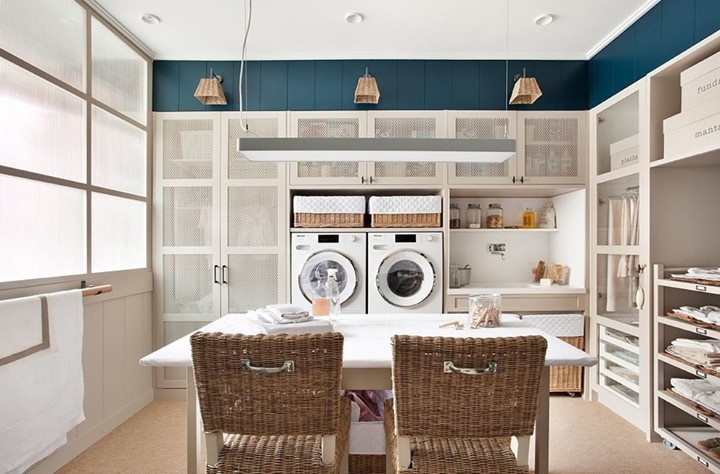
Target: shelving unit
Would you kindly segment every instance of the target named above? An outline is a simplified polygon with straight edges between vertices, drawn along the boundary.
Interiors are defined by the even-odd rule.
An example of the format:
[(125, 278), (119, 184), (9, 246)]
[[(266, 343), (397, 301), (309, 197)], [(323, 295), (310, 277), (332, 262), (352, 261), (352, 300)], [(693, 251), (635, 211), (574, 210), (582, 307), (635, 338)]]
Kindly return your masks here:
[(676, 281), (669, 278), (669, 273), (684, 273), (685, 269), (666, 269), (662, 264), (656, 264), (653, 269), (655, 298), (655, 365), (654, 369), (655, 381), (654, 393), (656, 408), (654, 420), (654, 429), (661, 436), (668, 447), (677, 447), (713, 472), (720, 473), (720, 462), (709, 456), (697, 447), (697, 443), (702, 440), (720, 436), (720, 413), (714, 414), (706, 409), (701, 410), (693, 403), (670, 392), (670, 379), (674, 377), (706, 379), (720, 385), (720, 372), (700, 367), (664, 352), (673, 339), (680, 337), (695, 339), (720, 339), (720, 326), (713, 329), (706, 325), (689, 322), (666, 316), (667, 312), (684, 305), (700, 306), (707, 304), (720, 305), (720, 286), (699, 285), (694, 283)]

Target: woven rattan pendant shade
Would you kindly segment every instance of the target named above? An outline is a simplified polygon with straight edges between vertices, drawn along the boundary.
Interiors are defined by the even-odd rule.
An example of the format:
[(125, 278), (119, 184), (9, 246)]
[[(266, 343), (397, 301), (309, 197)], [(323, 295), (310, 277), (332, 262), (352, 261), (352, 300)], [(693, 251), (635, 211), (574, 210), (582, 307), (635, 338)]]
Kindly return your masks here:
[(538, 84), (534, 77), (525, 77), (525, 74), (523, 70), (523, 76), (516, 81), (510, 98), (509, 103), (513, 105), (522, 105), (533, 104), (542, 94)]
[(206, 105), (226, 105), (227, 101), (219, 79), (217, 77), (213, 76), (214, 77), (201, 79), (199, 84), (194, 94), (195, 97), (202, 103)]
[(380, 94), (377, 83), (374, 77), (370, 76), (366, 67), (365, 75), (359, 78), (354, 97), (354, 103), (359, 104), (376, 104), (379, 102)]

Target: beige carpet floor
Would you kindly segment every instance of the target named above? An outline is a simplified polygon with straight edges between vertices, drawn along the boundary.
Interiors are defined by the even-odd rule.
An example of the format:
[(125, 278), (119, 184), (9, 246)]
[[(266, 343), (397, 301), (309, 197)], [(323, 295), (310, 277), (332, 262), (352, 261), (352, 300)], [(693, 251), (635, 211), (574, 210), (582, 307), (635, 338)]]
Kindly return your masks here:
[[(550, 472), (554, 474), (587, 473), (682, 474), (705, 473), (709, 472), (679, 450), (670, 451), (660, 443), (647, 443), (642, 433), (598, 403), (561, 395), (551, 397)], [(152, 403), (57, 472), (61, 474), (90, 473), (157, 474), (183, 473), (185, 468), (185, 403), (176, 401), (158, 401)]]

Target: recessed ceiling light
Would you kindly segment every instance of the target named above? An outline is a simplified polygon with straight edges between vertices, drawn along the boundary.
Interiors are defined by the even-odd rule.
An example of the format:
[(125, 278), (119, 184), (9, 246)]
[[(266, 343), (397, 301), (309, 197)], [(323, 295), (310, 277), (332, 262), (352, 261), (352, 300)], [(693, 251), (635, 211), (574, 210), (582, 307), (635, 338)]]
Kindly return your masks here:
[(355, 24), (361, 23), (364, 19), (364, 18), (363, 14), (356, 12), (351, 12), (346, 14), (345, 19), (348, 23)]
[(146, 13), (141, 16), (142, 21), (146, 23), (151, 25), (155, 25), (160, 24), (161, 20), (157, 15), (150, 13)]
[(539, 26), (544, 26), (548, 25), (554, 21), (556, 17), (552, 14), (547, 13), (549, 14), (544, 14), (540, 16), (535, 19), (535, 24)]

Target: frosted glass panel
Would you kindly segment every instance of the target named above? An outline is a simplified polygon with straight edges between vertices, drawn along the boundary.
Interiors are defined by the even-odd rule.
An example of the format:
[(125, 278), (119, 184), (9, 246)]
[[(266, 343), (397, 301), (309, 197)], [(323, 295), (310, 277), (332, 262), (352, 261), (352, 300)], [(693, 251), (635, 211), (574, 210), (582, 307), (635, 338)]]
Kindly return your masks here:
[(60, 2), (56, 0), (2, 0), (0, 4), (0, 47), (76, 88), (84, 91), (85, 11), (80, 5), (71, 1)]
[(86, 273), (86, 209), (85, 192), (77, 189), (13, 177), (0, 175), (0, 282), (79, 274)]
[(11, 167), (80, 182), (84, 182), (86, 178), (86, 142), (85, 101), (0, 58), (0, 164)]
[(92, 184), (103, 187), (142, 196), (147, 196), (146, 175), (147, 165), (146, 132), (96, 107), (92, 107)]
[(101, 272), (143, 268), (147, 266), (146, 248), (147, 244), (146, 219), (146, 206), (144, 202), (96, 193), (92, 194), (92, 272)]
[(98, 21), (93, 18), (92, 25), (92, 96), (142, 124), (146, 124), (147, 106), (147, 61)]

